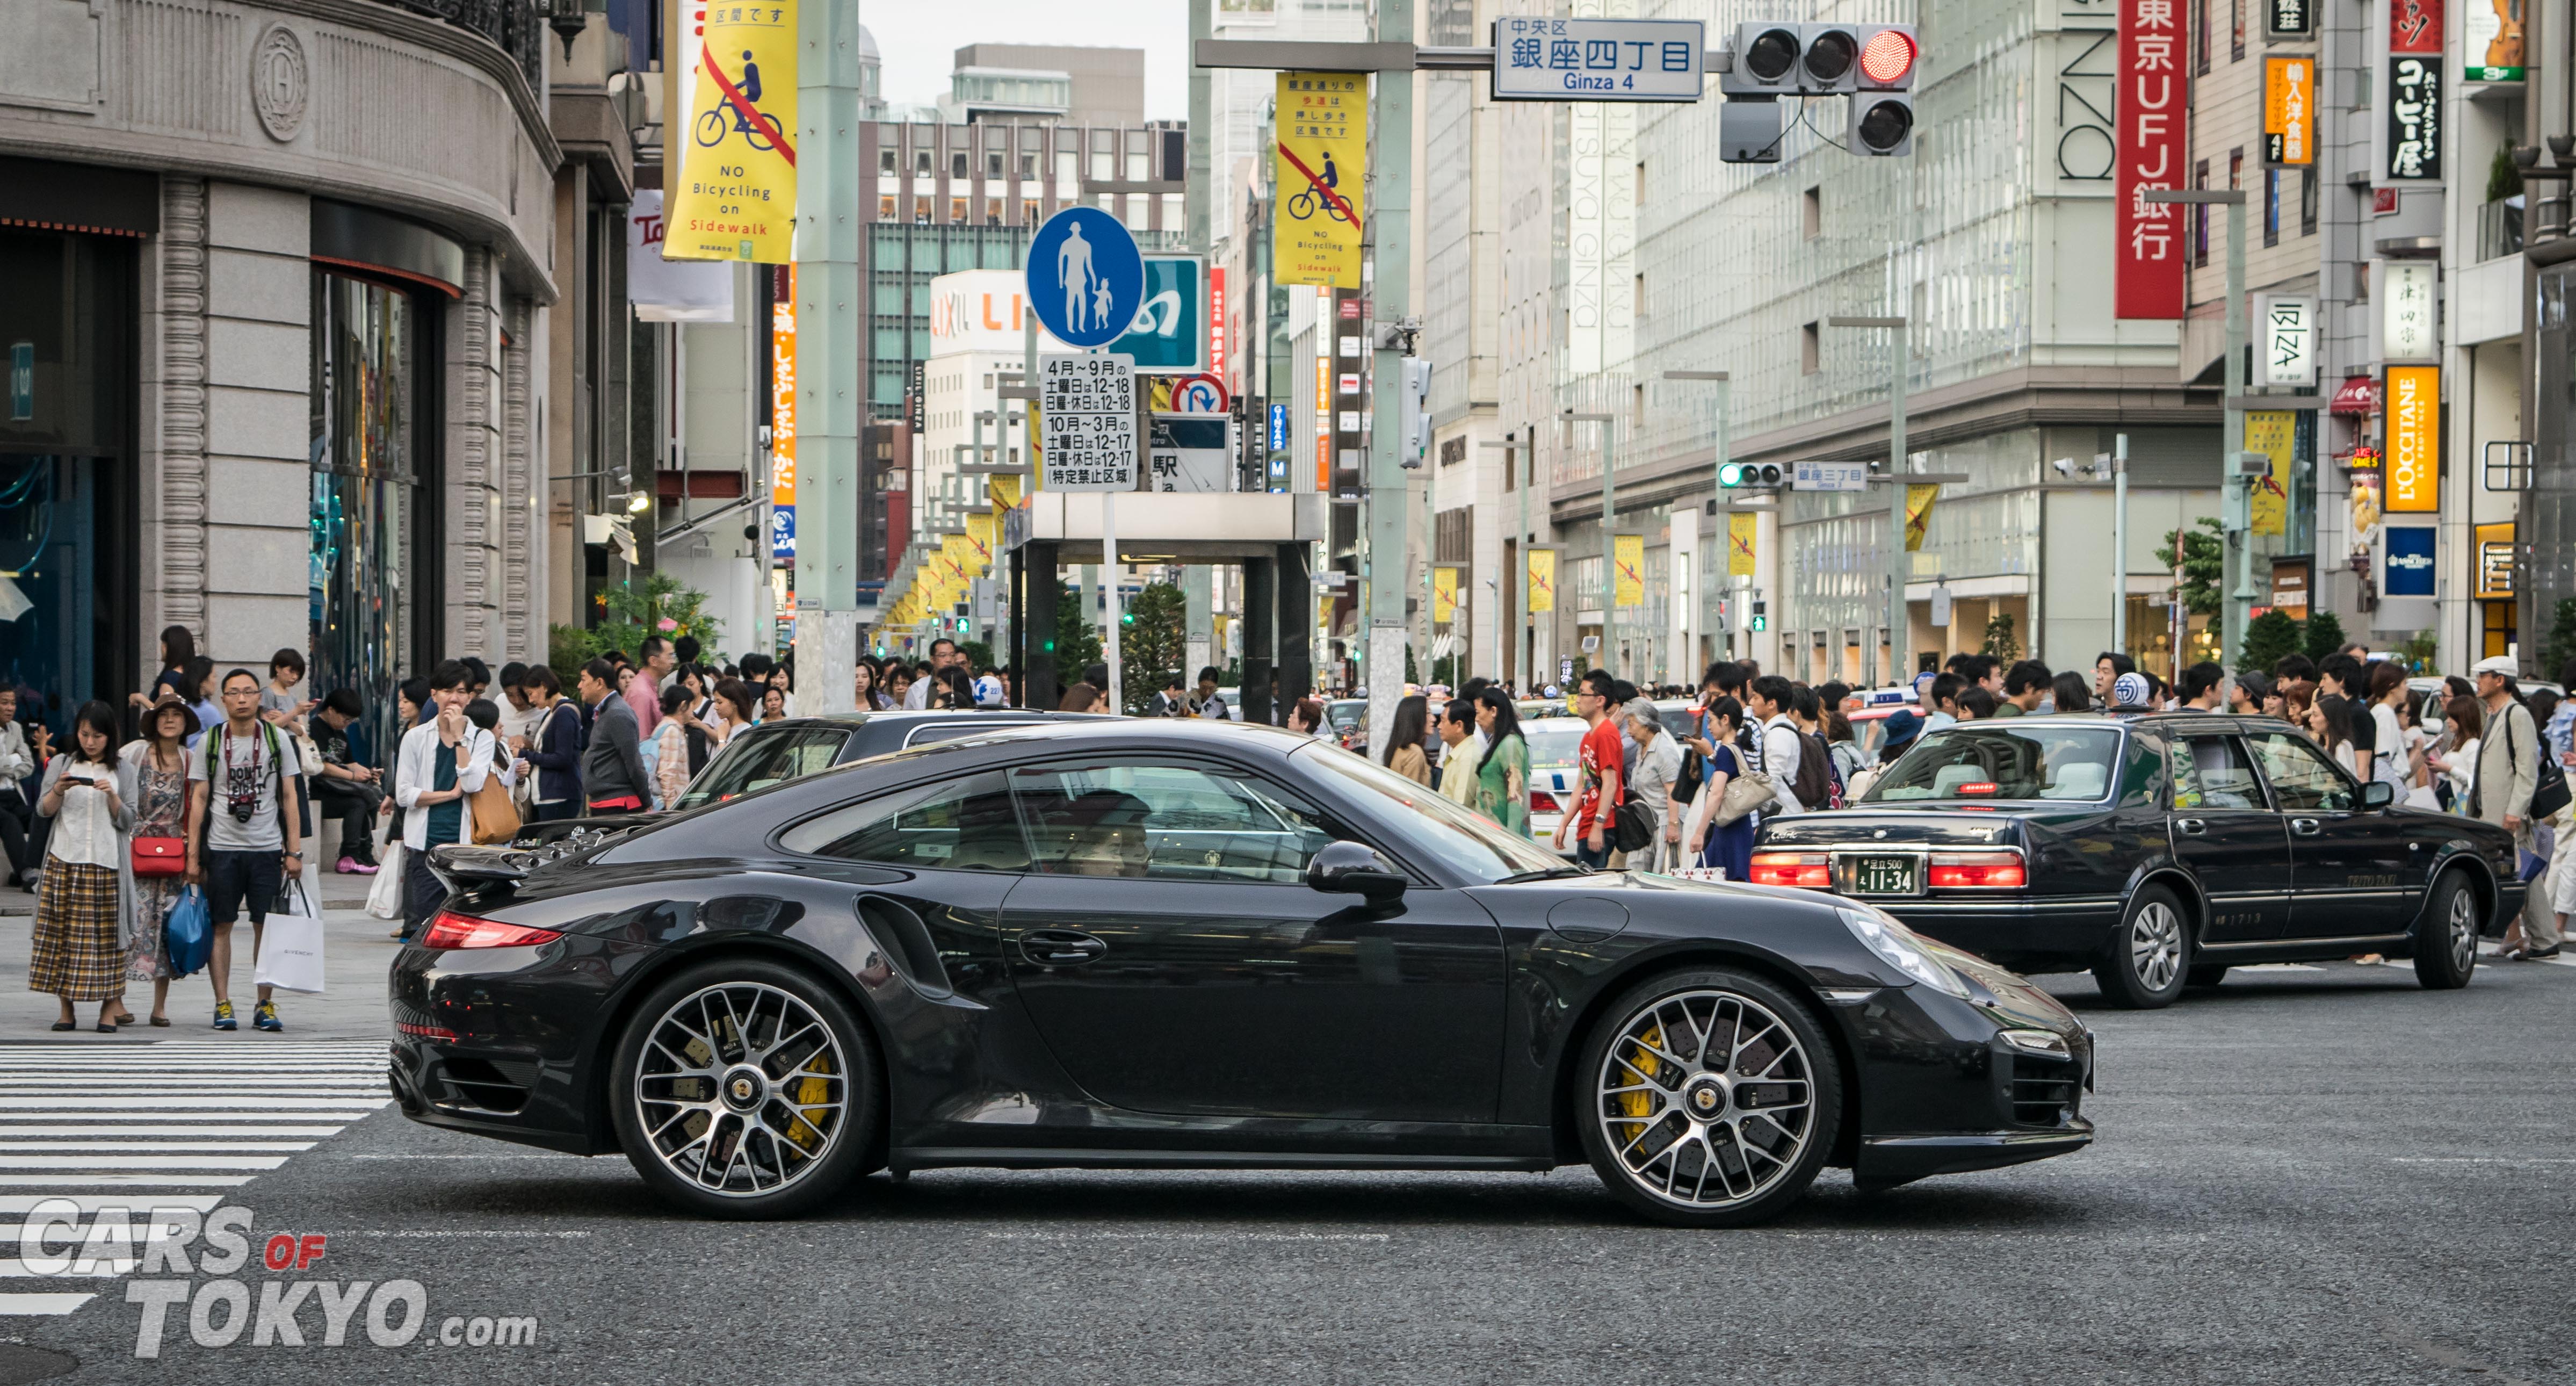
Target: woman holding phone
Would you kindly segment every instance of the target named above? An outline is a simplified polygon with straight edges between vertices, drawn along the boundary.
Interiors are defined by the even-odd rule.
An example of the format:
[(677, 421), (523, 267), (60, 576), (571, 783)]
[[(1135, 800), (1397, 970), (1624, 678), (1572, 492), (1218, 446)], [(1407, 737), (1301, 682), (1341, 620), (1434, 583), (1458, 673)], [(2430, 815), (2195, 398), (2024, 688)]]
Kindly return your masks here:
[(33, 926), (28, 988), (58, 995), (61, 1016), (50, 1028), (60, 1033), (76, 1029), (75, 1003), (98, 1001), (97, 1031), (114, 1034), (122, 1008), (126, 956), (120, 944), (118, 870), (133, 817), (119, 790), (119, 766), (115, 755), (116, 715), (106, 704), (94, 700), (81, 706), (74, 720), (74, 749), (52, 758), (45, 771), (37, 811), (54, 821)]

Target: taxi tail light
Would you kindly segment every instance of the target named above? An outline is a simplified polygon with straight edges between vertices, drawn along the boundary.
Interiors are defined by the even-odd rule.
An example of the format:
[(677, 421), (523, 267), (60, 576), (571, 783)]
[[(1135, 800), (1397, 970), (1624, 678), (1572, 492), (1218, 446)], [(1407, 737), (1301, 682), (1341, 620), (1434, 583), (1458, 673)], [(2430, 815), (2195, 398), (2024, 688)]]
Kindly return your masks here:
[(1956, 785), (1954, 792), (1961, 796), (1993, 796), (1999, 792), (1999, 785), (1994, 782), (1969, 782)]
[(1927, 866), (1928, 885), (1935, 889), (2022, 889), (2028, 886), (2027, 866), (2020, 854), (2008, 851), (1983, 851), (1979, 852), (1936, 852), (1929, 855)]
[(1530, 811), (1534, 813), (1558, 813), (1562, 811), (1559, 803), (1553, 794), (1547, 791), (1534, 791), (1530, 795)]
[(552, 942), (562, 937), (561, 932), (464, 915), (442, 910), (433, 919), (421, 940), (423, 947), (444, 950), (530, 946)]
[(1821, 853), (1776, 852), (1757, 852), (1750, 858), (1750, 881), (1755, 884), (1820, 889), (1831, 889), (1831, 869), (1829, 855)]

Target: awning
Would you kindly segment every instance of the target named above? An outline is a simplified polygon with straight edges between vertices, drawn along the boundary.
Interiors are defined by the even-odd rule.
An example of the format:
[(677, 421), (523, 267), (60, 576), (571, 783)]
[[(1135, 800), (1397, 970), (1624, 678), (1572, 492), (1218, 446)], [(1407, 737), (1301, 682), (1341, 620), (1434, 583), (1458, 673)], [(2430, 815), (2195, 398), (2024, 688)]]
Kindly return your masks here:
[(2367, 376), (2357, 376), (2346, 379), (2335, 393), (2328, 405), (2328, 411), (2335, 415), (2368, 416), (2379, 412), (2378, 390), (2373, 379)]

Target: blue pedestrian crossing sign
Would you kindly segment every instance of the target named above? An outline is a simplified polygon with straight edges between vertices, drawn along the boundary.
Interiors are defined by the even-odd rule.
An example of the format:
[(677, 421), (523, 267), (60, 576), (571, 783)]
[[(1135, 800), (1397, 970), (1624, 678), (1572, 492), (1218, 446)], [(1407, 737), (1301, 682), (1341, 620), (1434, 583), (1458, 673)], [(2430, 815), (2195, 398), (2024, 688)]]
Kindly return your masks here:
[(1075, 206), (1056, 213), (1039, 228), (1030, 246), (1025, 273), (1029, 300), (1042, 325), (1065, 345), (1087, 349), (1107, 346), (1131, 330), (1143, 298), (1145, 276), (1141, 255), (1131, 234), (1117, 219), (1096, 208)]

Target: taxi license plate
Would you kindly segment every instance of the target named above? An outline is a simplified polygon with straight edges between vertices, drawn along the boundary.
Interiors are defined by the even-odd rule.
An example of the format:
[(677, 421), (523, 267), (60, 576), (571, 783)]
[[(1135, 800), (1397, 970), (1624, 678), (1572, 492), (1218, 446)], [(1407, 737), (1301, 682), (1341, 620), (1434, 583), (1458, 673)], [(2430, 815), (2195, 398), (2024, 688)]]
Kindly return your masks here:
[(1859, 895), (1911, 895), (1919, 893), (1918, 859), (1908, 856), (1863, 856), (1852, 859), (1850, 877), (1852, 893)]

